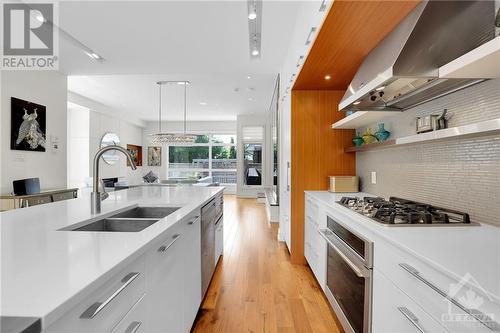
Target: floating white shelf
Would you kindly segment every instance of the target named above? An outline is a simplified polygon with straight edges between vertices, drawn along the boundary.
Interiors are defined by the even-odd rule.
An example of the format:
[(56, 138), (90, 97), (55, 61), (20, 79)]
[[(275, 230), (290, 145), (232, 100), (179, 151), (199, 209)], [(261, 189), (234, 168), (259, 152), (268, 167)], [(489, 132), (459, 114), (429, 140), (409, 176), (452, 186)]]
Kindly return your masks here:
[(399, 111), (358, 111), (338, 121), (331, 125), (331, 129), (354, 129), (369, 125), (374, 123), (385, 117), (399, 113)]
[(443, 78), (500, 78), (500, 36), (498, 36), (490, 41), (469, 52), (445, 65), (439, 68), (439, 76)]
[(345, 152), (358, 152), (386, 148), (390, 148), (412, 143), (423, 142), (456, 138), (464, 136), (480, 136), (492, 134), (497, 132), (500, 133), (500, 118), (496, 119), (484, 121), (478, 123), (454, 127), (441, 130), (407, 136), (394, 139), (384, 142), (364, 145), (357, 147), (349, 147), (345, 148)]

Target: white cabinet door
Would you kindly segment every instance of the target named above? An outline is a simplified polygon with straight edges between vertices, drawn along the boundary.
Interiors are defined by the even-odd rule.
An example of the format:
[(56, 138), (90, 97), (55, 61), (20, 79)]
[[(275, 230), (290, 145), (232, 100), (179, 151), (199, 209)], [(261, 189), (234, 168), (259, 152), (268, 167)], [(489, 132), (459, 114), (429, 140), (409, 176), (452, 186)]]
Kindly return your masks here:
[(147, 270), (147, 287), (146, 296), (148, 311), (148, 322), (151, 332), (172, 333), (178, 333), (183, 332), (184, 327), (183, 318), (184, 305), (183, 301), (184, 297), (184, 249), (183, 242), (186, 236), (183, 225), (179, 225), (171, 228), (172, 229), (165, 238), (158, 242), (148, 255)]
[(147, 307), (143, 296), (133, 307), (127, 314), (116, 326), (112, 331), (112, 333), (144, 333), (151, 332), (148, 326), (147, 317)]
[(197, 314), (201, 301), (201, 224), (200, 213), (190, 218), (184, 223), (186, 224), (182, 242), (183, 256), (178, 259), (183, 261), (184, 287), (184, 301), (183, 332), (189, 332)]
[(122, 319), (133, 306), (144, 294), (146, 286), (145, 266), (146, 258), (142, 256), (104, 283), (78, 304), (69, 310), (59, 319), (44, 330), (44, 333), (65, 333), (110, 332), (113, 327)]
[(448, 331), (444, 328), (406, 295), (401, 291), (379, 271), (374, 268), (373, 275), (373, 299), (372, 322), (372, 332), (377, 333), (406, 333), (439, 332), (446, 332)]

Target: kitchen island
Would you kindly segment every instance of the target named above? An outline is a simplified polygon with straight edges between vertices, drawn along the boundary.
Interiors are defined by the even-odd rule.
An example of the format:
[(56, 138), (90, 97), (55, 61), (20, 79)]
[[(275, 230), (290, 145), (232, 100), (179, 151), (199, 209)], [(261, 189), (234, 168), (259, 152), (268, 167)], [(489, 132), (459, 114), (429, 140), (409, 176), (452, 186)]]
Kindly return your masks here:
[[(90, 210), (90, 196), (76, 199), (0, 213), (1, 251), (1, 316), (28, 317), (41, 318), (42, 330), (48, 332), (92, 332), (113, 331), (120, 332), (141, 324), (141, 331), (153, 331), (157, 330), (177, 332), (189, 331), (201, 301), (200, 211), (203, 206), (216, 196), (222, 195), (223, 187), (140, 187), (113, 193), (102, 204), (102, 213), (93, 215)], [(174, 212), (139, 232), (69, 231), (70, 226), (83, 224), (127, 210), (137, 206), (157, 206), (180, 207)], [(146, 319), (126, 321), (131, 314)]]

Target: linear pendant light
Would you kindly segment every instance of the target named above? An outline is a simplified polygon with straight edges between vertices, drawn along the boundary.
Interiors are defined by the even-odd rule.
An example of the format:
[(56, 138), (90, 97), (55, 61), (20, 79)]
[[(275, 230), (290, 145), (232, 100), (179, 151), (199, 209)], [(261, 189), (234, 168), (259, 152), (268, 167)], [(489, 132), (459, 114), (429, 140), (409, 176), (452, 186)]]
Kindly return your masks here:
[[(158, 81), (157, 83), (159, 87), (159, 112), (158, 129), (158, 133), (153, 134), (150, 136), (150, 140), (151, 144), (158, 145), (168, 144), (169, 145), (194, 143), (198, 135), (189, 134), (186, 132), (187, 128), (187, 86), (189, 85), (189, 81)], [(168, 133), (162, 132), (162, 124), (161, 120), (162, 114), (162, 85), (173, 84), (184, 85), (184, 112), (183, 133), (181, 134)]]

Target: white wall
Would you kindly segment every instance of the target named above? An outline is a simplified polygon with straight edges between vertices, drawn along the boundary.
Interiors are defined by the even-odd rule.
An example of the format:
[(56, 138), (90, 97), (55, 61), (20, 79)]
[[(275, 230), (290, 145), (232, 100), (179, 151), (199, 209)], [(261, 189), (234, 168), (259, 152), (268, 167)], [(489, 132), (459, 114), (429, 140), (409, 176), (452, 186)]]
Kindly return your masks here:
[(76, 105), (72, 103), (68, 103), (68, 116), (67, 121), (68, 125), (67, 130), (68, 147), (67, 154), (67, 169), (68, 187), (77, 188), (82, 188), (86, 186), (85, 180), (89, 177), (89, 163), (90, 157), (88, 153), (81, 153), (84, 152), (89, 152), (90, 116), (90, 109)]
[[(254, 113), (256, 114), (240, 115), (237, 118), (237, 135), (238, 139), (237, 154), (238, 161), (237, 190), (237, 195), (241, 197), (257, 197), (257, 193), (263, 193), (265, 188), (273, 186), (273, 182), (272, 171), (273, 167), (272, 138), (272, 121), (270, 113)], [(262, 159), (262, 186), (248, 186), (244, 184), (244, 169), (242, 131), (244, 126), (262, 126), (264, 129), (264, 135)]]
[[(89, 109), (89, 147), (88, 151), (89, 157), (89, 177), (92, 177), (92, 170), (93, 158), (95, 154), (100, 147), (101, 140), (105, 133), (112, 132), (118, 135), (120, 139), (120, 145), (126, 148), (127, 144), (142, 146), (143, 130), (144, 123), (135, 119), (125, 119), (121, 117), (119, 112), (97, 102), (71, 92), (68, 95), (68, 100), (73, 103)], [(120, 161), (112, 166), (100, 161), (100, 178), (107, 178), (117, 177), (126, 179), (131, 184), (142, 183), (142, 176), (146, 173), (143, 162), (143, 167), (139, 167), (135, 171), (126, 166), (126, 159), (124, 155), (120, 154)], [(143, 147), (143, 156), (148, 152)]]
[[(66, 146), (67, 106), (67, 76), (55, 71), (2, 71), (1, 76), (1, 102), (0, 106), (1, 136), (1, 193), (12, 193), (12, 181), (16, 179), (39, 177), (42, 189), (66, 188), (67, 184)], [(46, 127), (47, 147), (46, 152), (37, 152), (10, 150), (11, 96), (37, 103), (46, 106)], [(59, 149), (53, 150), (50, 146), (51, 141), (55, 136), (58, 140)]]

